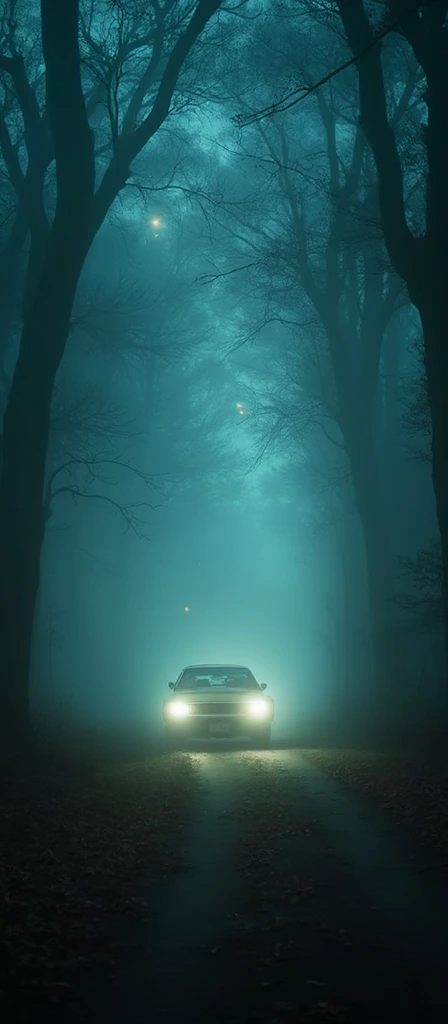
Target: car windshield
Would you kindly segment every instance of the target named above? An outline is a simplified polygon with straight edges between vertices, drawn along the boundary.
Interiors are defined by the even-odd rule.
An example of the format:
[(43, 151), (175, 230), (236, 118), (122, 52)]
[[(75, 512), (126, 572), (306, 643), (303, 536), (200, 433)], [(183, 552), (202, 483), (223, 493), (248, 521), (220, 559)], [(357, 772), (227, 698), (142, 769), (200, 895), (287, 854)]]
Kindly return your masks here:
[(249, 670), (244, 668), (224, 667), (217, 668), (200, 667), (185, 669), (176, 685), (176, 690), (209, 689), (231, 688), (237, 690), (260, 690), (259, 685)]

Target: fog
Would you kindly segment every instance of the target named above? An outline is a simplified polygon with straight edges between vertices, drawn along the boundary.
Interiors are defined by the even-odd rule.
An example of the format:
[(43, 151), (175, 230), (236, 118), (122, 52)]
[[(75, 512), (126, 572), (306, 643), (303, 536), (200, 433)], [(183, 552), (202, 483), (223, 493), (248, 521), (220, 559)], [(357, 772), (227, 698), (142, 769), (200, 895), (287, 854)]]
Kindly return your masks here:
[[(378, 168), (360, 120), (356, 65), (352, 64), (307, 95), (303, 84), (317, 83), (350, 57), (333, 4), (266, 4), (251, 1), (227, 7), (209, 21), (185, 61), (168, 115), (134, 159), (82, 263), (63, 356), (54, 362), (54, 386), (36, 376), (35, 390), (51, 394), (51, 417), (41, 498), (44, 526), (29, 672), (32, 715), (38, 720), (146, 723), (149, 734), (162, 734), (162, 707), (169, 683), (189, 663), (226, 662), (247, 665), (275, 700), (274, 742), (329, 740), (343, 729), (355, 736), (372, 723), (412, 730), (436, 727), (445, 708), (445, 645), (440, 528), (431, 458), (436, 398), (427, 391), (428, 340), (422, 328), (421, 309), (393, 257), (378, 191)], [(92, 20), (82, 33), (82, 85), (95, 138), (96, 188), (103, 181), (152, 46), (141, 44), (123, 66), (121, 79), (103, 77), (123, 44), (137, 33), (137, 3), (120, 22), (106, 2), (92, 5)], [(415, 238), (426, 231), (427, 157), (422, 139), (426, 115), (422, 75), (409, 69), (407, 44), (396, 35), (383, 46), (384, 80), (401, 164), (407, 225)], [(2, 413), (8, 415), (30, 285), (35, 288), (33, 222), (18, 249), (11, 242), (18, 209), (12, 165), (3, 146), (1, 231), (4, 263), (1, 361)], [(26, 69), (42, 116), (46, 101), (39, 78), (40, 27), (22, 3), (19, 32)], [(4, 120), (25, 172), (34, 158), (20, 129), (21, 97), (12, 92)], [(152, 107), (177, 30), (174, 24), (162, 63), (140, 98), (137, 126)], [(5, 435), (5, 487), (14, 450), (27, 476), (26, 443), (10, 429)], [(43, 207), (51, 224), (58, 187), (51, 159), (42, 185)], [(4, 518), (5, 550), (12, 548), (14, 516)], [(4, 561), (18, 594), (26, 575)], [(24, 489), (11, 508), (36, 507)]]

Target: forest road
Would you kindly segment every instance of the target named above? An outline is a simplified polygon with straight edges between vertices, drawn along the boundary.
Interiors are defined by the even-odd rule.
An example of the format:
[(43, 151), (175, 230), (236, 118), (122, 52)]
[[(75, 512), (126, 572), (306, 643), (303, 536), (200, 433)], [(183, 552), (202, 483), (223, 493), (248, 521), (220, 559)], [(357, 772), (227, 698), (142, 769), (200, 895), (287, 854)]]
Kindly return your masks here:
[(343, 1021), (353, 1024), (437, 1024), (448, 1019), (448, 912), (447, 875), (381, 809), (357, 796), (326, 776), (297, 750), (239, 751), (222, 748), (217, 751), (192, 753), (199, 777), (197, 801), (181, 839), (185, 870), (168, 879), (152, 893), (151, 904), (155, 912), (146, 928), (142, 943), (122, 964), (93, 1018), (115, 1024), (264, 1021), (273, 1023)]

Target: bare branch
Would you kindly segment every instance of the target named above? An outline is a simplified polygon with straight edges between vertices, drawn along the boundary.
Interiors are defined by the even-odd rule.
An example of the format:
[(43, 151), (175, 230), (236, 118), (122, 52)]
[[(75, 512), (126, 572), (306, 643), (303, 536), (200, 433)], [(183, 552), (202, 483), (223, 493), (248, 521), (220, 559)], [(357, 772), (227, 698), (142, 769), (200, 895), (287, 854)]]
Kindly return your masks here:
[[(58, 488), (53, 492), (53, 499), (58, 495), (65, 493), (71, 494), (74, 499), (79, 498), (86, 498), (93, 499), (105, 502), (117, 510), (124, 519), (127, 524), (127, 528), (131, 529), (139, 539), (145, 539), (145, 535), (141, 528), (145, 526), (145, 520), (140, 517), (136, 514), (136, 510), (145, 508), (154, 511), (162, 506), (159, 504), (153, 505), (148, 502), (138, 502), (127, 504), (122, 504), (109, 496), (104, 494), (98, 493), (81, 491), (76, 485), (66, 485)], [(47, 511), (47, 518), (51, 518), (51, 505)]]
[(221, 5), (221, 0), (199, 0), (187, 26), (174, 45), (167, 62), (150, 112), (143, 121), (131, 134), (121, 135), (117, 142), (115, 153), (96, 193), (93, 216), (93, 230), (96, 231), (103, 221), (113, 201), (125, 185), (130, 173), (130, 166), (135, 158), (158, 130), (168, 115), (180, 72), (187, 57), (209, 20)]
[(279, 101), (251, 114), (236, 114), (233, 118), (234, 122), (240, 126), (247, 126), (258, 121), (286, 111), (292, 108), (333, 80), (339, 74), (355, 64), (383, 39), (387, 35), (398, 27), (399, 21), (386, 27), (366, 43), (364, 47), (357, 53), (338, 65), (317, 81), (309, 85), (303, 85), (289, 92)]
[[(51, 518), (54, 499), (61, 494), (70, 494), (75, 498), (90, 498), (104, 501), (118, 510), (131, 528), (140, 536), (138, 527), (144, 525), (144, 521), (138, 518), (136, 510), (145, 508), (153, 511), (166, 505), (160, 502), (154, 504), (147, 500), (124, 503), (108, 494), (92, 491), (91, 486), (95, 483), (102, 482), (108, 484), (117, 485), (117, 480), (109, 479), (102, 474), (103, 468), (107, 466), (129, 473), (144, 484), (145, 489), (163, 494), (161, 474), (149, 474), (118, 457), (99, 456), (90, 459), (74, 456), (69, 458), (52, 472), (47, 482), (43, 505), (46, 518)], [(66, 475), (73, 476), (79, 467), (86, 472), (87, 480), (83, 485), (75, 479), (68, 483), (62, 483), (55, 487), (57, 479)]]
[[(356, 52), (349, 58), (338, 65), (317, 81), (309, 85), (304, 84), (286, 94), (282, 99), (258, 111), (247, 114), (235, 114), (232, 120), (240, 126), (248, 126), (260, 120), (271, 117), (289, 110), (332, 81), (337, 75), (358, 63), (362, 58), (366, 56), (389, 35), (403, 28), (420, 10), (425, 5), (427, 9), (432, 6), (440, 5), (440, 0), (426, 0), (426, 4), (421, 0), (411, 3), (407, 0), (405, 5), (399, 0), (401, 8), (400, 14), (387, 24), (379, 31), (360, 43)], [(345, 0), (350, 4), (352, 0)]]

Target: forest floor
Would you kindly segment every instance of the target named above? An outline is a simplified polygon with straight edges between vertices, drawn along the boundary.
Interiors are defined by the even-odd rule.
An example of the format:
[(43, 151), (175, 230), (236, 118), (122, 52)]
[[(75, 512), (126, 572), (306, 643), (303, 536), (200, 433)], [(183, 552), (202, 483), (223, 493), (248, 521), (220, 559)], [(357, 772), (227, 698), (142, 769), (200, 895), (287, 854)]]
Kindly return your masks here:
[(187, 757), (159, 754), (149, 756), (141, 736), (111, 736), (101, 749), (88, 733), (71, 746), (69, 757), (54, 752), (27, 757), (0, 759), (0, 814), (2, 824), (0, 850), (0, 1014), (3, 1019), (28, 1019), (29, 1005), (58, 1002), (77, 988), (79, 972), (93, 962), (111, 970), (116, 960), (114, 937), (117, 921), (149, 918), (148, 897), (150, 880), (180, 870), (178, 843), (172, 843), (186, 819), (194, 784), (192, 767)]
[(148, 752), (145, 737), (129, 737), (120, 744), (115, 737), (91, 759), (88, 741), (82, 758), (46, 758), (38, 772), (28, 765), (1, 765), (0, 811), (3, 821), (0, 872), (4, 902), (0, 912), (2, 972), (0, 1012), (5, 1020), (41, 1022), (95, 1020), (96, 1024), (191, 1021), (256, 1022), (275, 1024), (341, 1021), (357, 1024), (446, 1020), (448, 1001), (439, 953), (446, 943), (448, 842), (447, 803), (448, 764), (441, 758), (344, 750), (282, 750), (257, 753), (236, 748), (173, 754)]
[(366, 752), (355, 749), (328, 749), (310, 750), (304, 749), (303, 753), (308, 759), (345, 785), (374, 801), (417, 838), (427, 843), (439, 854), (448, 866), (448, 755), (421, 753)]

